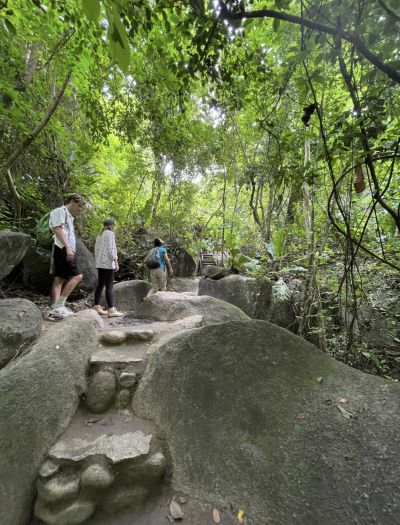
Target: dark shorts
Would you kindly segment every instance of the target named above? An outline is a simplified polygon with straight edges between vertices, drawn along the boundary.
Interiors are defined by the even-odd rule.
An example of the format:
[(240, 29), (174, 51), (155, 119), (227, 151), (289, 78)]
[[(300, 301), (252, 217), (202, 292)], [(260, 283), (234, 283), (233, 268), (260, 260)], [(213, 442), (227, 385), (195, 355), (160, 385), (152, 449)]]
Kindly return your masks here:
[(66, 256), (67, 256), (65, 247), (61, 249), (58, 246), (54, 245), (54, 266), (53, 275), (65, 279), (69, 279), (75, 276), (80, 275), (81, 272), (78, 271), (76, 263), (76, 259), (70, 262), (66, 260)]

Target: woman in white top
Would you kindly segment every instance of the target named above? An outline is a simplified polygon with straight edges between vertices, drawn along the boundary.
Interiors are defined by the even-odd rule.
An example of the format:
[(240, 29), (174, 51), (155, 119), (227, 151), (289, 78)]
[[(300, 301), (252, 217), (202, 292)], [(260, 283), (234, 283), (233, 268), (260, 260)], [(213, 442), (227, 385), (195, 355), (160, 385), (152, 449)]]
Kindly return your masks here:
[[(125, 314), (117, 311), (113, 303), (113, 290), (114, 272), (119, 270), (117, 250), (115, 240), (115, 236), (113, 231), (114, 223), (114, 219), (106, 219), (103, 223), (103, 230), (97, 237), (95, 245), (95, 264), (98, 274), (98, 282), (95, 293), (95, 304), (94, 309), (101, 315), (108, 315), (108, 317), (120, 317)], [(105, 286), (106, 289), (105, 294), (108, 307), (108, 311), (104, 310), (100, 304), (101, 295)]]

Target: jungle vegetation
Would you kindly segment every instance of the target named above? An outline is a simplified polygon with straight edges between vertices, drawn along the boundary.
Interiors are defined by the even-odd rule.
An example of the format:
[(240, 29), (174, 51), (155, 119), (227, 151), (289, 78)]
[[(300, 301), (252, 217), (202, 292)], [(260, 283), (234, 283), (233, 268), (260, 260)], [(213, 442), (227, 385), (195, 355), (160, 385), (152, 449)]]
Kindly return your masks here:
[[(324, 330), (323, 288), (347, 311), (346, 353), (357, 347), (354, 328), (365, 293), (363, 263), (371, 270), (395, 275), (399, 271), (400, 189), (400, 9), (397, 0), (134, 0), (1, 0), (0, 5), (0, 228), (32, 232), (37, 220), (69, 191), (81, 192), (91, 205), (81, 220), (82, 235), (90, 246), (105, 216), (116, 218), (121, 242), (128, 248), (132, 232), (143, 230), (178, 238), (195, 255), (201, 248), (219, 254), (226, 265), (237, 263), (242, 244), (254, 244), (258, 260), (246, 270), (251, 276), (298, 265), (308, 270), (301, 307), (300, 334)], [(319, 337), (319, 345), (326, 346), (325, 337)]]

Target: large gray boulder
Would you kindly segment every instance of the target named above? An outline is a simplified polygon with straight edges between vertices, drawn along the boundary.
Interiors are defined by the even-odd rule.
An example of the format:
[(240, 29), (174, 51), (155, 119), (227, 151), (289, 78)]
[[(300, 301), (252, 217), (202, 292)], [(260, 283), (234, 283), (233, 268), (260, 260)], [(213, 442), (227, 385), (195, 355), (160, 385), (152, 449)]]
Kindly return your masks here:
[[(281, 297), (279, 293), (280, 285), (286, 286), (281, 279), (277, 284), (264, 278), (257, 279), (236, 274), (232, 274), (218, 279), (212, 278), (200, 278), (198, 294), (212, 296), (228, 302), (240, 308), (248, 315), (253, 318), (269, 321), (282, 327), (290, 330), (296, 333), (297, 327), (295, 315), (290, 297)], [(291, 292), (287, 289), (289, 296)]]
[(244, 311), (249, 316), (254, 318), (260, 286), (256, 279), (242, 276), (243, 275), (229, 275), (221, 279), (216, 280), (208, 278), (201, 278), (199, 284), (198, 295), (206, 295), (218, 298), (233, 304)]
[(44, 457), (55, 440), (64, 432), (76, 410), (80, 397), (86, 390), (86, 377), (90, 355), (97, 346), (97, 336), (95, 330), (88, 321), (71, 318), (55, 325), (35, 344), (30, 353), (0, 371), (0, 458), (0, 497), (1, 523), (9, 525), (26, 525), (31, 511), (34, 492), (34, 481)]
[(317, 348), (285, 330), (265, 321), (227, 322), (200, 328), (170, 340), (152, 355), (133, 402), (136, 414), (154, 421), (165, 434), (171, 456), (175, 489), (223, 506), (229, 502), (236, 509), (244, 509), (250, 524), (302, 525), (376, 524), (395, 525), (398, 521), (400, 506), (398, 483), (400, 472), (400, 385), (353, 369), (322, 354)]
[[(124, 281), (117, 283), (113, 286), (113, 295), (115, 306), (117, 309), (123, 312), (128, 312), (134, 310), (143, 300), (143, 299), (147, 294), (151, 287), (151, 286), (147, 281), (141, 280), (132, 280), (130, 281)], [(101, 299), (101, 306), (107, 307), (104, 290)]]
[(196, 262), (186, 249), (182, 246), (178, 246), (173, 252), (172, 263), (174, 275), (178, 277), (192, 277), (195, 271), (196, 267)]
[(0, 260), (0, 280), (7, 276), (22, 260), (30, 247), (31, 242), (31, 238), (29, 235), (17, 232), (9, 232), (0, 232), (0, 251), (1, 255)]
[(28, 251), (22, 262), (22, 274), (23, 282), (26, 287), (37, 291), (45, 295), (50, 293), (53, 277), (50, 273), (50, 262), (51, 252), (42, 248), (38, 248), (33, 245)]
[(208, 296), (196, 296), (190, 293), (162, 292), (157, 292), (140, 304), (133, 313), (135, 317), (141, 319), (150, 319), (160, 321), (174, 321), (188, 317), (201, 315), (204, 324), (212, 324), (224, 322), (230, 320), (249, 320), (248, 316), (238, 308), (224, 301)]
[[(33, 246), (27, 253), (23, 261), (22, 266), (23, 281), (25, 286), (38, 291), (46, 295), (50, 293), (53, 277), (50, 273), (50, 263), (51, 251), (38, 247)], [(94, 289), (97, 284), (97, 271), (95, 267), (94, 256), (80, 239), (77, 239), (77, 249), (76, 253), (78, 270), (83, 273), (83, 279), (80, 286), (85, 290), (89, 291)]]
[(87, 290), (92, 290), (96, 288), (97, 284), (97, 271), (95, 267), (95, 262), (93, 254), (92, 254), (81, 240), (77, 237), (76, 244), (76, 249), (77, 267), (79, 271), (83, 273), (82, 287)]
[(171, 284), (173, 291), (178, 292), (188, 292), (193, 293), (197, 295), (199, 287), (199, 278), (185, 278), (175, 277), (171, 280)]
[(17, 357), (32, 343), (39, 337), (42, 323), (42, 316), (38, 307), (33, 303), (27, 300), (19, 298), (12, 298), (0, 300), (0, 369), (12, 359)]

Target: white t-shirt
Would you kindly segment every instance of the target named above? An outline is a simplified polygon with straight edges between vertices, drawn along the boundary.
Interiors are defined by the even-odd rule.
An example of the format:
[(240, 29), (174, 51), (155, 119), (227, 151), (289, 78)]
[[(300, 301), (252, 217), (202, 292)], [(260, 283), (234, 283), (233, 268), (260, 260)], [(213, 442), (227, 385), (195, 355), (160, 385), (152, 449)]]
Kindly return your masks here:
[(114, 233), (110, 230), (105, 230), (98, 235), (96, 240), (95, 247), (95, 267), (105, 269), (115, 269), (115, 262), (117, 258), (117, 250), (116, 246)]
[[(71, 247), (74, 252), (76, 251), (76, 239), (74, 229), (74, 218), (65, 206), (62, 206), (51, 211), (50, 216), (49, 222), (49, 226), (51, 230), (58, 226), (62, 226), (65, 235)], [(64, 245), (61, 240), (60, 241), (56, 235), (54, 235), (54, 244), (60, 248), (64, 248)]]

